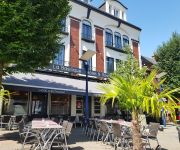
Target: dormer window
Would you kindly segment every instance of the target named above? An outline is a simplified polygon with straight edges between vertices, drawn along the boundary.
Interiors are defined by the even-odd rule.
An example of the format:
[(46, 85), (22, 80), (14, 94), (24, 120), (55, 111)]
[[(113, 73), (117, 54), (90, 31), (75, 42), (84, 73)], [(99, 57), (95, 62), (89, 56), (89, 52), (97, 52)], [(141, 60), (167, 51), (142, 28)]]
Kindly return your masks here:
[(112, 11), (112, 7), (113, 6), (109, 5), (109, 12), (111, 15)]
[(82, 27), (82, 37), (83, 39), (92, 40), (92, 30), (91, 23), (89, 21), (85, 20), (83, 20)]
[(119, 10), (115, 9), (114, 10), (114, 15), (115, 17), (119, 17)]
[(129, 37), (125, 35), (123, 35), (123, 45), (124, 47), (129, 45)]
[(105, 32), (106, 38), (106, 46), (111, 46), (112, 48), (113, 44), (113, 35), (112, 30), (108, 29), (107, 28)]

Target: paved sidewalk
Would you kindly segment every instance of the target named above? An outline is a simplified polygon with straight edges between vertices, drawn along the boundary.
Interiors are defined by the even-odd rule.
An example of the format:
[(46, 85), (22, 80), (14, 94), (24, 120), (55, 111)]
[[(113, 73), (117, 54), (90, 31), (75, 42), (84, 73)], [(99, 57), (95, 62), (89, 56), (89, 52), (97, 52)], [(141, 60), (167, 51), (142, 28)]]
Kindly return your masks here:
[[(69, 149), (72, 150), (113, 150), (113, 147), (109, 145), (103, 144), (102, 142), (90, 141), (87, 137), (82, 134), (82, 130), (79, 128), (75, 128), (77, 129), (73, 129), (72, 134), (71, 134), (69, 139), (68, 140)], [(178, 140), (178, 136), (177, 131), (175, 126), (167, 126), (167, 127), (162, 133), (161, 130), (158, 134), (158, 136), (159, 142), (162, 148), (162, 150), (180, 150), (180, 144)], [(19, 137), (18, 135), (18, 131), (0, 131), (0, 150), (20, 150), (21, 146), (20, 142), (18, 141)], [(157, 145), (157, 143), (155, 142), (151, 142), (152, 146), (152, 148), (155, 148)], [(30, 148), (28, 147), (26, 147), (27, 150)]]

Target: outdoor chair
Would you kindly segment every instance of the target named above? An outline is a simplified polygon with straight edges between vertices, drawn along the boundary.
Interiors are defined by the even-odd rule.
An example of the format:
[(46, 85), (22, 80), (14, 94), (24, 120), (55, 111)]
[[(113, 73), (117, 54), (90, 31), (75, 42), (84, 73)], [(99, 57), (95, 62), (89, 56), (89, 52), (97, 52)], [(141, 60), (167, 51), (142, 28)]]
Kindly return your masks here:
[(150, 142), (150, 138), (152, 140), (155, 140), (157, 143), (157, 147), (155, 148), (160, 148), (160, 146), (157, 136), (160, 124), (158, 123), (156, 123), (150, 122), (149, 126), (144, 130), (147, 132), (144, 132), (142, 137), (146, 138), (146, 139), (148, 143), (150, 148), (151, 148)]
[(11, 116), (11, 129), (17, 129), (18, 127), (19, 122), (23, 119), (23, 116)]
[(20, 140), (22, 145), (21, 149), (23, 150), (25, 145), (28, 144), (30, 144), (32, 149), (40, 148), (42, 150), (42, 147), (40, 139), (36, 132), (33, 132), (29, 126), (25, 126), (24, 123), (24, 121), (20, 121), (19, 124), (19, 132)]
[(63, 128), (66, 129), (68, 124), (68, 121), (64, 120), (62, 124)]
[(1, 128), (3, 128), (3, 126), (9, 130), (11, 129), (11, 116), (7, 115), (3, 115), (2, 117), (1, 115)]
[(94, 128), (93, 133), (92, 141), (93, 139), (94, 141), (95, 135), (97, 136), (100, 129), (100, 127), (99, 123), (97, 119), (94, 119), (93, 125), (94, 123), (93, 128), (94, 126), (93, 130)]
[[(61, 148), (63, 148), (63, 150), (68, 150), (67, 142), (66, 137), (65, 130), (63, 129), (58, 129), (60, 130), (56, 130), (56, 132), (54, 132), (51, 134), (52, 138), (50, 140), (47, 148), (45, 149), (51, 150), (53, 148), (58, 148), (56, 147)], [(73, 125), (72, 122), (71, 124), (70, 122), (68, 126), (68, 130), (71, 125), (71, 129)]]
[(70, 116), (69, 118), (68, 116), (68, 121), (72, 123), (73, 123), (73, 124), (76, 129), (76, 119), (75, 121), (76, 117), (77, 116)]
[(72, 127), (73, 127), (73, 123), (69, 122), (68, 122), (65, 132), (67, 139), (71, 133)]
[(97, 140), (98, 142), (99, 138), (100, 134), (101, 135), (101, 139), (100, 140), (103, 142), (108, 142), (109, 139), (111, 143), (112, 139), (112, 130), (110, 126), (104, 121), (101, 121), (100, 124), (100, 129), (98, 133)]

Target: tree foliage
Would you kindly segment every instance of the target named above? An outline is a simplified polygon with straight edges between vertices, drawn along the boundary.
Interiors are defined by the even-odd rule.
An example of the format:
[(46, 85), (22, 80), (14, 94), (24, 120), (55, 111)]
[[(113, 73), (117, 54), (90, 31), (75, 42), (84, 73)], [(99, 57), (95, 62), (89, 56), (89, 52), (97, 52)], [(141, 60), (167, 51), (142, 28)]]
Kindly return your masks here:
[[(0, 24), (1, 22), (0, 29), (0, 66), (1, 72), (18, 72), (16, 71), (23, 72), (32, 72), (36, 68), (45, 66), (49, 64), (50, 60), (52, 60), (56, 52), (58, 52), (60, 44), (60, 32), (61, 26), (59, 21), (65, 18), (70, 10), (69, 1), (65, 0), (0, 0)], [(8, 64), (16, 64), (12, 67)]]
[(167, 73), (163, 78), (166, 78), (165, 83), (167, 85), (170, 87), (180, 87), (180, 34), (176, 33), (173, 33), (172, 36), (169, 41), (166, 42), (161, 45), (157, 50), (154, 55), (157, 62), (157, 66), (160, 71)]

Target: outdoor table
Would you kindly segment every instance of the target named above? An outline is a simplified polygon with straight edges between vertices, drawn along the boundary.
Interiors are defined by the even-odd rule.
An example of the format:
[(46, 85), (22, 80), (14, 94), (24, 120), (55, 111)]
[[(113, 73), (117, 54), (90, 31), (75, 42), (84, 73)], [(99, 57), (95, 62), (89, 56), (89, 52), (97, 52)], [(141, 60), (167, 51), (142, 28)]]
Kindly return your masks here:
[(62, 135), (61, 135), (64, 139), (64, 143), (67, 150), (68, 150), (68, 148), (66, 138), (65, 129), (60, 125), (53, 121), (49, 119), (36, 119), (32, 120), (32, 129), (35, 130), (43, 142), (43, 146), (42, 144), (43, 149), (47, 149), (47, 146), (49, 150), (51, 147), (52, 146), (48, 147), (48, 143), (49, 143), (53, 144), (52, 143), (56, 136), (56, 134), (62, 133)]

